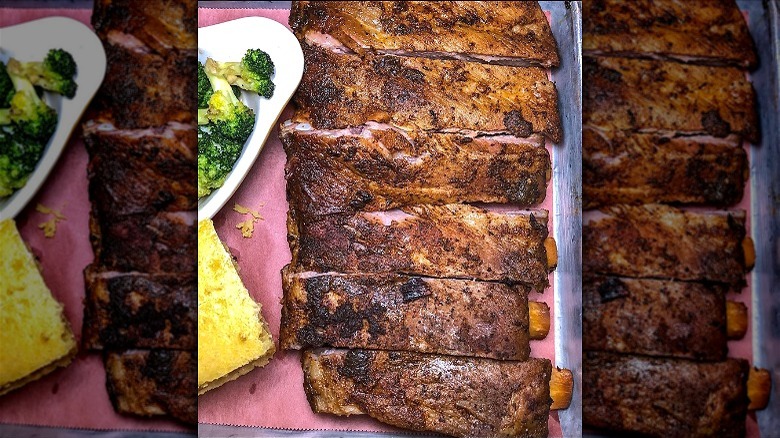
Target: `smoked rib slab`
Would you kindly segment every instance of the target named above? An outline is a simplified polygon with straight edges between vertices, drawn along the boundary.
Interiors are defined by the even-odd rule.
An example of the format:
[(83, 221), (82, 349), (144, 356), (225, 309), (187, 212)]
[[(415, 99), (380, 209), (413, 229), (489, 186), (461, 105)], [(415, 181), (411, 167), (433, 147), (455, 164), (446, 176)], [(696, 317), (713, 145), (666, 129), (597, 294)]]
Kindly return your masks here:
[(660, 356), (668, 356), (711, 361), (724, 360), (727, 352), (726, 307), (725, 294), (729, 289), (724, 285), (644, 279), (636, 279), (586, 275), (583, 281), (583, 349)]
[(378, 275), (365, 274), (307, 273), (291, 272), (287, 266), (282, 272), (284, 292), (280, 338), (280, 346), (284, 349), (295, 349), (330, 346), (336, 347), (410, 351), (511, 360), (526, 360), (530, 352), (529, 339), (528, 288), (523, 286), (508, 286), (504, 284), (466, 280), (426, 278), (394, 274)]
[(392, 2), (298, 1), (293, 3), (289, 22), (297, 37), (302, 41), (311, 33), (329, 35), (353, 51), (359, 53), (374, 52), (407, 56), (445, 57), (475, 61), (519, 65), (537, 64), (546, 67), (558, 66), (559, 62), (556, 44), (546, 17), (537, 2), (494, 1), (476, 2), (452, 1), (430, 2)]
[(90, 349), (117, 348), (148, 348), (197, 349), (197, 299), (195, 278), (172, 274), (160, 274), (156, 275), (102, 271), (90, 265), (85, 271), (86, 290), (84, 324), (82, 339), (83, 345)]
[(586, 213), (583, 218), (583, 271), (591, 273), (635, 277), (720, 282), (728, 284), (738, 291), (745, 284), (746, 265), (742, 242), (746, 235), (744, 210), (700, 212), (686, 211), (658, 204), (647, 204), (640, 206), (629, 206), (623, 205), (604, 208), (600, 212)]
[(450, 204), (441, 206), (420, 205), (389, 212), (367, 213), (363, 212), (352, 215), (331, 215), (314, 222), (296, 220), (291, 213), (288, 222), (288, 238), (292, 254), (292, 264), (301, 271), (356, 273), (400, 273), (414, 275), (501, 281), (526, 284), (540, 291), (547, 287), (549, 270), (545, 245), (548, 234), (546, 211), (501, 213), (461, 204)]
[(720, 362), (705, 363), (678, 359), (631, 356), (599, 352), (585, 352), (583, 367), (583, 420), (585, 425), (658, 437), (744, 437), (748, 402), (746, 383), (750, 367), (746, 360), (730, 359)]
[(518, 206), (530, 207), (543, 201), (551, 173), (550, 154), (544, 147), (542, 138), (522, 139), (507, 136), (470, 138), (458, 134), (428, 133), (421, 131), (407, 132), (387, 125), (371, 124), (342, 130), (315, 130), (304, 124), (289, 123), (282, 126), (280, 136), (288, 156), (286, 168), (288, 199), (299, 216), (309, 218), (330, 214), (360, 211), (382, 211), (410, 205), (427, 203), (436, 204), (460, 202), (511, 203)]
[(749, 171), (747, 155), (736, 138), (719, 139), (709, 136), (687, 137), (670, 137), (657, 134), (624, 132), (585, 127), (583, 131), (583, 204), (586, 209), (615, 204), (668, 203), (728, 206), (738, 203), (742, 198)]
[(557, 91), (554, 84), (548, 80), (546, 70), (540, 67), (512, 67), (451, 60), (399, 57), (387, 55), (359, 55), (334, 51), (320, 46), (302, 43), (305, 65), (303, 77), (293, 99), (298, 109), (292, 121), (309, 123), (316, 128), (331, 129), (358, 126), (370, 121), (388, 123), (408, 130), (451, 131), (458, 132), (464, 130), (495, 134), (510, 134), (520, 137), (542, 134), (557, 144), (562, 138), (562, 130), (557, 107)]
[(304, 386), (312, 410), (317, 413), (330, 413), (338, 415), (367, 414), (380, 421), (412, 430), (431, 431), (458, 436), (502, 436), (547, 437), (547, 423), (551, 401), (549, 384), (552, 370), (550, 360), (533, 358), (522, 362), (398, 352), (359, 350), (316, 350), (303, 352)]
[(734, 133), (753, 143), (758, 143), (760, 135), (755, 93), (743, 70), (733, 67), (716, 67), (647, 60), (607, 57), (584, 57), (584, 81), (583, 124), (611, 130), (628, 130), (680, 134), (707, 134), (721, 138)]
[(719, 65), (733, 65), (743, 67), (754, 67), (757, 62), (755, 47), (749, 32), (746, 21), (734, 0), (669, 0), (661, 2), (652, 0), (595, 0), (583, 2), (583, 33), (588, 36), (583, 39), (583, 51), (587, 54), (599, 54), (615, 56), (671, 59), (686, 62)]
[(184, 422), (193, 424), (197, 423), (197, 354), (193, 351), (166, 350), (162, 349), (148, 350), (131, 349), (107, 352), (104, 357), (106, 372), (106, 384), (111, 401), (118, 412), (145, 416), (170, 415)]

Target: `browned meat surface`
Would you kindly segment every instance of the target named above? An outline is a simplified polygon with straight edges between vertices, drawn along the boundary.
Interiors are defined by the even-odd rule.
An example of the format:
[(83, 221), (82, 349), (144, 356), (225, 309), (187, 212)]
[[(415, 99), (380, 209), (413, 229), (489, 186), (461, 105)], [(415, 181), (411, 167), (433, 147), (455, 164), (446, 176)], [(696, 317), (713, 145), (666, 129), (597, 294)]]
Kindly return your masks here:
[(524, 362), (420, 354), (416, 353), (358, 350), (323, 350), (303, 352), (304, 386), (313, 412), (341, 415), (367, 414), (383, 422), (408, 429), (437, 432), (455, 436), (486, 437), (546, 437), (548, 432), (547, 423), (551, 402), (549, 385), (551, 374), (551, 363), (545, 359), (530, 359)]
[(756, 109), (755, 93), (743, 70), (736, 68), (689, 65), (672, 62), (605, 57), (586, 57), (584, 61), (584, 85), (583, 124), (607, 129), (690, 134), (703, 133), (721, 138), (735, 133), (754, 143), (758, 143), (760, 134)]
[(527, 141), (511, 137), (483, 137), (471, 138), (453, 134), (427, 133), (420, 131), (406, 132), (383, 125), (362, 126), (358, 128), (330, 131), (303, 129), (306, 125), (290, 124), (282, 127), (281, 138), (288, 156), (286, 168), (288, 199), (299, 216), (309, 218), (328, 214), (360, 211), (381, 211), (409, 205), (426, 203), (479, 202), (511, 203), (521, 206), (533, 206), (543, 201), (551, 171), (550, 156), (541, 139)]
[(727, 351), (726, 316), (725, 295), (728, 289), (724, 285), (642, 279), (594, 276), (586, 276), (583, 282), (583, 349), (631, 353), (655, 356), (668, 356), (715, 361), (725, 359)]
[(414, 56), (448, 57), (476, 61), (519, 65), (538, 64), (546, 67), (557, 66), (559, 62), (556, 45), (548, 21), (537, 2), (495, 1), (443, 1), (439, 2), (403, 1), (362, 2), (333, 1), (293, 1), (290, 24), (300, 40), (325, 34), (333, 37), (350, 49), (358, 53), (375, 52)]
[(85, 271), (86, 290), (83, 341), (87, 348), (103, 350), (109, 396), (117, 412), (147, 416), (169, 415), (188, 423), (197, 423), (196, 234), (196, 92), (189, 78), (195, 78), (197, 63), (197, 5), (193, 2), (158, 0), (135, 2), (124, 0), (95, 0), (91, 21), (106, 51), (107, 67), (104, 81), (85, 114), (82, 132), (89, 156), (90, 238), (95, 258)]
[(524, 287), (467, 280), (440, 279), (390, 274), (385, 275), (296, 273), (283, 269), (283, 287), (284, 293), (280, 339), (282, 349), (296, 349), (327, 346), (411, 351), (503, 359), (526, 360), (530, 352), (529, 339), (528, 289)]
[(197, 205), (196, 186), (196, 165), (197, 143), (196, 132), (192, 126), (175, 124), (140, 130), (118, 130), (109, 124), (101, 124), (90, 121), (85, 124), (84, 141), (90, 156), (88, 169), (90, 197), (100, 210), (118, 215), (172, 211), (195, 210)]
[(583, 51), (587, 53), (634, 57), (665, 58), (688, 62), (710, 64), (728, 64), (746, 67), (755, 66), (757, 59), (754, 45), (744, 18), (734, 0), (634, 0), (630, 1), (616, 0), (592, 0), (583, 2)]
[(633, 277), (711, 281), (727, 283), (739, 290), (744, 285), (746, 268), (743, 240), (745, 236), (745, 211), (686, 212), (675, 208), (656, 204), (648, 204), (635, 207), (621, 205), (608, 208), (583, 217), (583, 272)]
[(108, 352), (105, 356), (105, 361), (107, 376), (106, 384), (111, 401), (118, 412), (143, 416), (152, 416), (168, 414), (184, 422), (193, 424), (197, 423), (197, 357), (196, 352), (168, 350), (127, 350), (119, 352)]
[(197, 301), (195, 277), (169, 274), (152, 275), (137, 273), (132, 274), (106, 271), (90, 266), (85, 271), (86, 290), (84, 324), (82, 341), (86, 348), (92, 349), (115, 348), (148, 348), (197, 349)]
[(547, 71), (540, 67), (511, 67), (460, 61), (388, 56), (359, 55), (340, 53), (315, 45), (303, 44), (305, 68), (301, 83), (293, 99), (299, 109), (294, 118), (296, 122), (310, 122), (314, 127), (327, 129), (357, 126), (370, 121), (389, 123), (407, 130), (461, 131), (466, 130), (496, 134), (507, 133), (526, 138), (536, 133), (543, 134), (556, 143), (561, 141), (562, 133), (557, 106), (557, 92), (554, 84), (547, 79)]
[(744, 360), (729, 359), (723, 362), (703, 363), (677, 359), (652, 358), (640, 356), (626, 356), (609, 353), (585, 352), (583, 367), (583, 420), (585, 425), (619, 431), (638, 433), (656, 437), (744, 437), (748, 401), (746, 385), (750, 364)]
[(108, 213), (102, 214), (93, 207), (90, 223), (90, 236), (95, 254), (95, 264), (109, 269), (127, 272), (136, 271), (151, 273), (196, 273), (197, 238), (195, 219), (195, 212), (164, 212), (152, 215), (143, 214), (115, 217)]
[(467, 205), (450, 204), (443, 206), (424, 205), (405, 208), (401, 211), (327, 216), (316, 222), (288, 220), (288, 238), (291, 247), (293, 264), (297, 269), (324, 272), (333, 271), (347, 273), (401, 273), (413, 275), (491, 280), (526, 283), (541, 291), (548, 285), (548, 264), (545, 243), (548, 234), (546, 210), (523, 214), (491, 212)]
[(583, 201), (585, 209), (616, 204), (663, 203), (704, 204), (726, 206), (738, 203), (742, 198), (749, 171), (746, 152), (735, 138), (721, 139), (710, 137), (669, 137), (655, 134), (627, 133), (585, 127), (582, 134), (583, 142)]
[(119, 128), (140, 128), (164, 126), (170, 122), (192, 123), (194, 129), (197, 102), (196, 97), (197, 90), (193, 88), (191, 82), (182, 78), (196, 78), (197, 50), (175, 51), (162, 54), (155, 53), (141, 41), (132, 35), (112, 31), (102, 40), (107, 58), (107, 67), (104, 80), (88, 111), (87, 119), (101, 118), (112, 123)]
[(146, 0), (142, 2), (127, 0), (95, 0), (91, 21), (99, 37), (104, 40), (109, 38), (109, 34), (113, 31), (132, 35), (141, 41), (157, 53), (169, 53), (176, 50), (197, 50), (197, 4), (193, 2), (185, 2), (174, 0)]

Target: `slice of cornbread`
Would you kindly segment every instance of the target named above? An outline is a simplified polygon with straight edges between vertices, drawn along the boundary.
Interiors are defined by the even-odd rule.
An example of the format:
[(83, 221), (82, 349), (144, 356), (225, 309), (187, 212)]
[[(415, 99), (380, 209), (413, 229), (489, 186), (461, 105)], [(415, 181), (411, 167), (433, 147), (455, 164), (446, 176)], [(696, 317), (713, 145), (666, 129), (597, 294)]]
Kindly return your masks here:
[(51, 294), (42, 277), (34, 258), (23, 241), (12, 219), (0, 221), (0, 347), (4, 353), (0, 355), (0, 396), (48, 374), (58, 367), (67, 366), (76, 354), (77, 346), (71, 327), (63, 315), (63, 307)]
[(206, 392), (268, 363), (276, 349), (267, 325), (261, 314), (261, 306), (252, 299), (238, 274), (230, 254), (218, 237), (211, 220), (206, 219), (199, 222), (198, 229), (198, 395)]

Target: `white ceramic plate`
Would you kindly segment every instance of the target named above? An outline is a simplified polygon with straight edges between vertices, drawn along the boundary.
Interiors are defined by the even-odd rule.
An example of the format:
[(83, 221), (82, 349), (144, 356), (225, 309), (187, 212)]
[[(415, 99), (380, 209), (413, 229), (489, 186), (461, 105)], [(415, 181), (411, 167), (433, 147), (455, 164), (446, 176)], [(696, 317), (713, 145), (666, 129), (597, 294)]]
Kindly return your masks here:
[(42, 61), (49, 50), (53, 48), (61, 48), (72, 54), (77, 64), (77, 74), (75, 78), (78, 87), (75, 95), (71, 100), (53, 93), (44, 93), (44, 100), (57, 111), (59, 118), (56, 130), (45, 149), (41, 159), (25, 186), (15, 192), (10, 197), (0, 198), (0, 219), (13, 218), (26, 206), (44, 182), (57, 161), (73, 130), (101, 83), (105, 74), (106, 64), (106, 56), (101, 42), (90, 28), (75, 20), (64, 17), (49, 17), (0, 29), (0, 59), (5, 63), (12, 57), (22, 61)]
[(210, 195), (199, 200), (198, 211), (198, 219), (212, 218), (224, 205), (236, 190), (252, 167), (276, 122), (296, 89), (302, 77), (304, 64), (303, 54), (299, 43), (291, 31), (278, 22), (263, 17), (247, 17), (198, 29), (199, 61), (203, 63), (209, 57), (222, 62), (240, 61), (247, 49), (258, 48), (269, 54), (275, 66), (275, 73), (272, 79), (275, 85), (275, 90), (271, 99), (261, 98), (253, 93), (243, 92), (241, 99), (256, 112), (255, 128), (223, 186), (214, 191)]

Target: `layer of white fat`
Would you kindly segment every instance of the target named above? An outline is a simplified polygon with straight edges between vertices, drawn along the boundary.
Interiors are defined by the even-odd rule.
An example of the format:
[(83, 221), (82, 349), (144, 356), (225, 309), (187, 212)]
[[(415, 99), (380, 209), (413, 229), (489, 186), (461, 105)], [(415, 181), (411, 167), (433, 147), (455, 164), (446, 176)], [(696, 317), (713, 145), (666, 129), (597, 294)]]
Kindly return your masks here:
[(412, 219), (416, 217), (399, 209), (393, 209), (393, 210), (374, 212), (364, 212), (359, 214), (368, 219), (377, 221), (381, 223), (385, 226), (391, 226), (394, 222), (399, 223), (409, 219)]
[(305, 42), (311, 45), (315, 45), (339, 54), (349, 54), (354, 53), (333, 36), (314, 31), (307, 31), (304, 37)]
[(113, 45), (122, 47), (133, 52), (144, 54), (150, 54), (151, 51), (147, 45), (139, 39), (132, 35), (114, 30), (108, 31), (107, 38), (108, 42)]
[(160, 214), (172, 220), (183, 222), (186, 226), (193, 226), (197, 221), (197, 211), (177, 211), (175, 212), (165, 212)]

